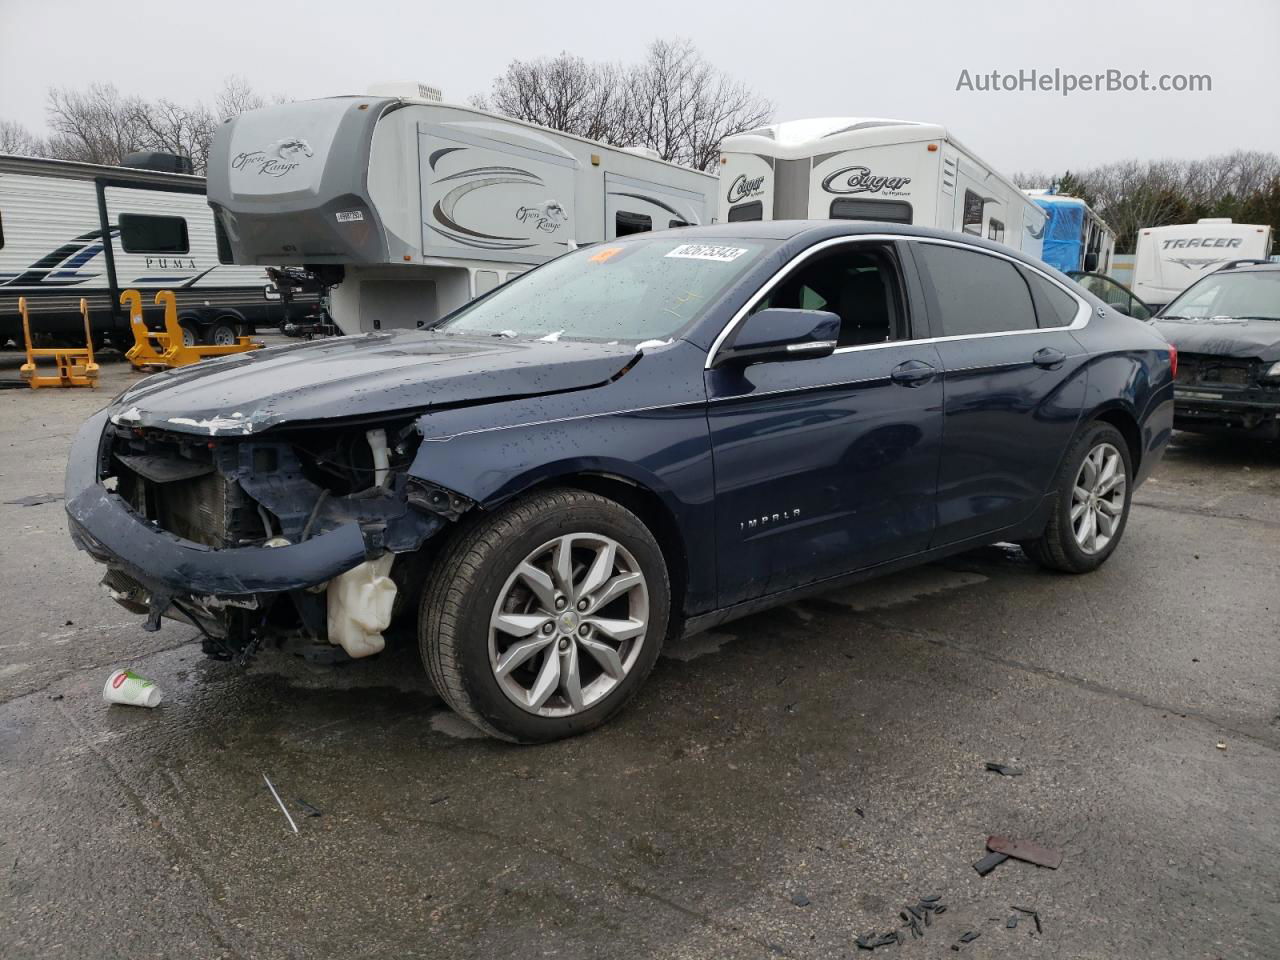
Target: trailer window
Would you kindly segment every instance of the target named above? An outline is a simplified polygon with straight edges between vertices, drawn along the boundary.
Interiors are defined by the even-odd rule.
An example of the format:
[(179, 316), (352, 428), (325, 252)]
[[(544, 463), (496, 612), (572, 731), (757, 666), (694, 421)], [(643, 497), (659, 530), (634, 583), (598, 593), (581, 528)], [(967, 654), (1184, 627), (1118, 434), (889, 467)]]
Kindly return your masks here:
[(763, 205), (761, 201), (755, 201), (749, 203), (741, 204), (731, 207), (727, 217), (727, 222), (759, 221), (763, 219)]
[(500, 285), (498, 272), (489, 270), (476, 270), (474, 277), (474, 295), (477, 296), (487, 293)]
[(180, 217), (168, 217), (132, 214), (120, 214), (119, 221), (121, 243), (126, 253), (189, 253), (189, 241), (186, 220)]
[(216, 247), (218, 260), (220, 264), (230, 264), (234, 263), (229, 239), (223, 227), (221, 220), (215, 215), (214, 219)]
[(911, 204), (905, 201), (876, 200), (843, 198), (836, 198), (831, 204), (830, 217), (834, 219), (847, 219), (910, 224), (913, 216)]
[(990, 220), (988, 228), (988, 239), (999, 242), (1003, 242), (1005, 238), (1005, 228), (1002, 222), (993, 218)]
[(647, 215), (623, 211), (617, 211), (615, 225), (615, 236), (619, 238), (629, 235), (652, 231), (652, 218)]
[(962, 231), (975, 236), (981, 236), (984, 204), (983, 198), (974, 191), (966, 189), (964, 199)]

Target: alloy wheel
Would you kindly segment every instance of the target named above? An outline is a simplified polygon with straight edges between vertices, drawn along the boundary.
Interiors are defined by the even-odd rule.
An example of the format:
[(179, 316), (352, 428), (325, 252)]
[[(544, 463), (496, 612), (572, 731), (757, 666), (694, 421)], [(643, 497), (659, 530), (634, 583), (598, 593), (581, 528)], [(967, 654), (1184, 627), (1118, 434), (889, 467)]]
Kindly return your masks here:
[(648, 634), (649, 600), (646, 579), (634, 557), (622, 544), (604, 535), (576, 532), (549, 541), (528, 554), (506, 580), (490, 617), (489, 656), (494, 676), (507, 698), (526, 711), (540, 716), (563, 717), (580, 713), (614, 693), (636, 662)]
[(1125, 463), (1119, 451), (1112, 444), (1104, 442), (1092, 448), (1083, 461), (1074, 483), (1070, 515), (1070, 520), (1076, 544), (1084, 553), (1092, 555), (1104, 550), (1115, 536), (1124, 514), (1126, 500), (1127, 478)]

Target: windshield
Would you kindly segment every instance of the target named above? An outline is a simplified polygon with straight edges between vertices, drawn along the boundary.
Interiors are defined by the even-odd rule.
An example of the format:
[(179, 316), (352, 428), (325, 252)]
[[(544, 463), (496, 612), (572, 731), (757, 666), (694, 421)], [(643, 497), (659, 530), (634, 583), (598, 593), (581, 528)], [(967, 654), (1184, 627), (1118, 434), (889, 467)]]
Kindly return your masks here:
[(1280, 320), (1280, 270), (1258, 270), (1215, 274), (1201, 280), (1178, 297), (1162, 312), (1161, 318), (1205, 319), (1219, 317)]
[(676, 336), (724, 292), (774, 242), (727, 239), (694, 244), (670, 235), (600, 243), (565, 255), (454, 314), (436, 328), (450, 333), (482, 333), (499, 336), (614, 342), (666, 341)]

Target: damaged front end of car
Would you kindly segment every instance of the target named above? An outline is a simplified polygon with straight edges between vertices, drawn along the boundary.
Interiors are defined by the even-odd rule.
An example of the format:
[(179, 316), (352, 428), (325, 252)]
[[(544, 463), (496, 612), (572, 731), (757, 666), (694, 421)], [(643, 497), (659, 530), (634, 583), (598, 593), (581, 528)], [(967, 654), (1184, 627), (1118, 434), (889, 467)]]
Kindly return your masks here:
[(416, 587), (428, 541), (474, 505), (468, 499), (408, 475), (420, 438), (412, 413), (379, 421), (299, 423), (255, 435), (248, 422), (182, 424), (180, 429), (143, 420), (135, 411), (116, 408), (101, 412), (85, 424), (75, 442), (67, 473), (67, 509), (73, 541), (108, 568), (102, 584), (120, 605), (146, 617), (146, 630), (157, 630), (165, 617), (196, 625), (209, 655), (244, 662), (266, 641), (290, 642), (360, 658), (380, 651), (392, 615)]

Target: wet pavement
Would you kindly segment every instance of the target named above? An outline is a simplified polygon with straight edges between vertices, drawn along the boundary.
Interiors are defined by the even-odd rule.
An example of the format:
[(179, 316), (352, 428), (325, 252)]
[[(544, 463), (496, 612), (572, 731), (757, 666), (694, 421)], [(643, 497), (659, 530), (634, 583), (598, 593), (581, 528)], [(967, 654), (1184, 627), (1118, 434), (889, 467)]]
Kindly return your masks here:
[[(831, 958), (861, 956), (854, 937), (895, 927), (907, 902), (936, 893), (947, 906), (918, 939), (875, 952), (900, 957), (1231, 958), (1280, 956), (1280, 508), (1280, 450), (1183, 436), (1137, 499), (1123, 545), (1102, 571), (1081, 578), (1040, 573), (1014, 548), (993, 547), (734, 623), (668, 649), (631, 708), (606, 728), (565, 743), (521, 749), (476, 736), (430, 692), (411, 635), (397, 635), (382, 657), (335, 668), (264, 654), (247, 671), (204, 659), (190, 632), (170, 623), (153, 635), (98, 590), (99, 568), (69, 544), (60, 501), (27, 507), (2, 502), (61, 489), (66, 449), (78, 423), (130, 380), (120, 364), (109, 364), (99, 391), (0, 391), (0, 516), (8, 541), (0, 557), (5, 615), (0, 624), (0, 917), (5, 957), (426, 957)], [(990, 833), (1032, 839), (1065, 852), (1058, 871), (1010, 860), (983, 878), (972, 869)], [(113, 667), (130, 666), (159, 681), (166, 699), (155, 711), (103, 704), (102, 683)], [(1039, 911), (1042, 925), (1005, 926), (1014, 904)], [(296, 835), (263, 782), (272, 781), (297, 823)], [(1024, 768), (1017, 778), (985, 771), (986, 760)], [(967, 930), (981, 936), (952, 952)]]

